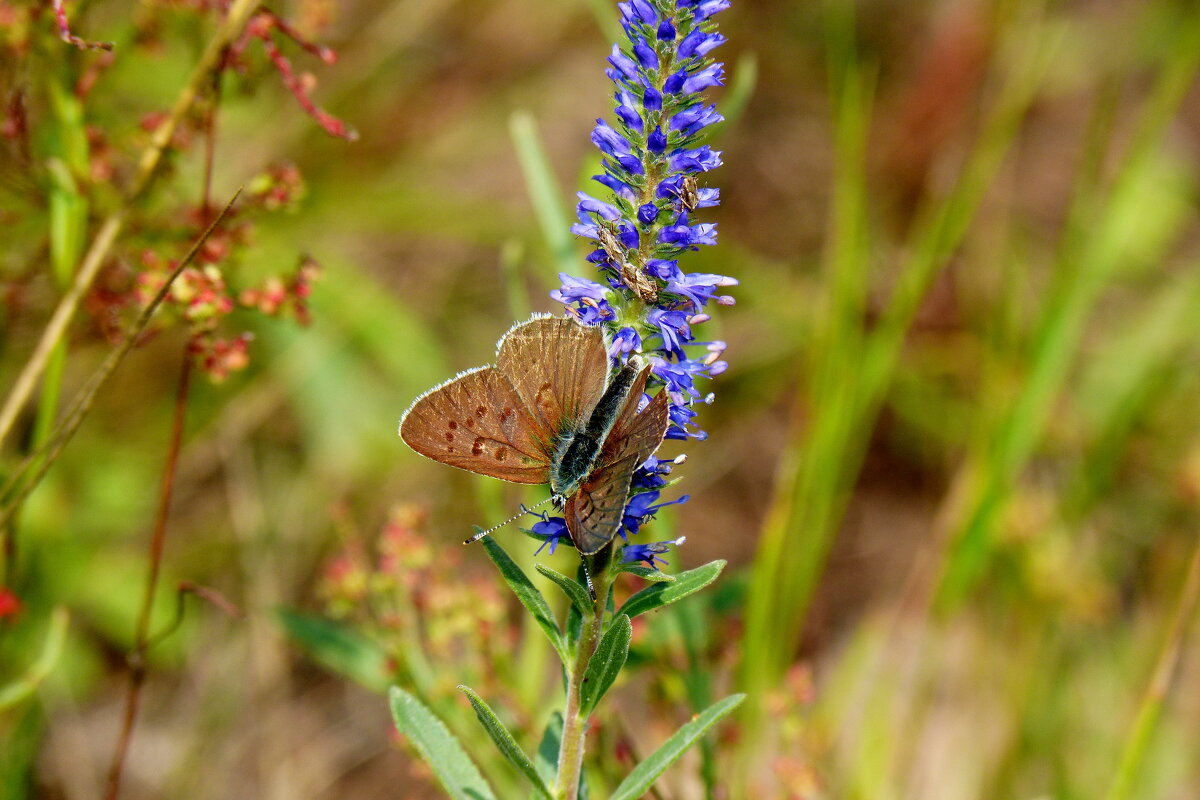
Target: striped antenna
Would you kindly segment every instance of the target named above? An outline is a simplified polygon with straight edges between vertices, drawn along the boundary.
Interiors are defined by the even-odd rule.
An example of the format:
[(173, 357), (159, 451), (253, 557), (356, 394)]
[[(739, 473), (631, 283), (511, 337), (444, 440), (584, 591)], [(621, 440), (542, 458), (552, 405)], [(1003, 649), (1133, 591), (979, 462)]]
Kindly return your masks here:
[(554, 497), (549, 497), (544, 500), (532, 506), (528, 507), (523, 504), (520, 505), (520, 511), (508, 519), (492, 527), (485, 530), (481, 530), (476, 526), (476, 533), (470, 538), (464, 540), (463, 545), (469, 545), (475, 543), (499, 529), (532, 512), (532, 510), (551, 501)]

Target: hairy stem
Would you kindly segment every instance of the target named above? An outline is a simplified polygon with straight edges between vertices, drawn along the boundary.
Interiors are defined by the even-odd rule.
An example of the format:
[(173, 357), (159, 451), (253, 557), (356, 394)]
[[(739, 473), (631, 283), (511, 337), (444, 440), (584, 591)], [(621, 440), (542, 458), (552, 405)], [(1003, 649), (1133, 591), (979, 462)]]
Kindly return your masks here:
[(155, 130), (150, 143), (139, 157), (134, 178), (119, 207), (105, 219), (91, 243), (70, 288), (61, 299), (35, 348), (0, 409), (0, 444), (7, 437), (21, 410), (27, 403), (44, 371), (57, 344), (63, 337), (79, 305), (107, 258), (136, 200), (152, 183), (157, 167), (179, 124), (191, 108), (213, 72), (223, 66), (225, 48), (236, 39), (259, 4), (260, 0), (234, 0), (225, 18), (208, 44), (166, 119)]
[[(557, 780), (554, 793), (556, 800), (576, 800), (580, 784), (588, 716), (581, 713), (581, 695), (584, 676), (589, 662), (597, 647), (602, 634), (611, 578), (606, 564), (601, 568), (594, 571), (595, 596), (591, 615), (585, 620), (576, 646), (574, 662), (568, 675), (566, 705), (564, 713), (564, 725), (560, 747)], [(592, 564), (599, 564), (601, 558), (597, 555)]]
[(148, 568), (145, 587), (136, 627), (134, 647), (129, 656), (130, 676), (121, 729), (108, 774), (105, 800), (117, 800), (124, 765), (136, 722), (141, 690), (146, 674), (146, 656), (154, 598), (159, 580), (165, 543), (167, 524), (185, 423), (189, 392), (192, 360), (190, 354), (184, 351), (177, 390), (173, 423), (160, 488), (160, 498), (148, 551)]

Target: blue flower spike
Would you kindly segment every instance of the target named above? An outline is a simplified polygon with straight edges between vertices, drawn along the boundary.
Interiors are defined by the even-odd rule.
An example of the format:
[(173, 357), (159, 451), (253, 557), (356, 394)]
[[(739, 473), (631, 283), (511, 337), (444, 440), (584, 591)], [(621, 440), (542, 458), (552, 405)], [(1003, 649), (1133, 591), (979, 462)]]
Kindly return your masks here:
[[(724, 118), (701, 94), (725, 83), (724, 66), (709, 57), (724, 41), (712, 17), (730, 6), (728, 0), (630, 0), (618, 3), (625, 40), (613, 46), (605, 70), (614, 85), (612, 119), (597, 119), (590, 138), (602, 154), (603, 173), (593, 177), (608, 196), (579, 193), (573, 233), (592, 242), (588, 261), (600, 274), (593, 280), (560, 274), (561, 288), (550, 294), (584, 323), (604, 325), (609, 335), (609, 356), (619, 364), (638, 353), (652, 365), (653, 384), (670, 396), (668, 439), (703, 441), (708, 435), (695, 425), (695, 404), (712, 402), (713, 396), (699, 386), (725, 369), (724, 342), (696, 341), (696, 329), (710, 320), (709, 306), (735, 303), (726, 290), (739, 282), (725, 275), (685, 272), (680, 263), (689, 253), (717, 243), (717, 224), (696, 218), (720, 203), (720, 190), (707, 184), (707, 174), (721, 165), (721, 153), (702, 141), (706, 130)], [(689, 498), (658, 502), (675, 462), (651, 458), (636, 471), (621, 530), (625, 562), (644, 561), (656, 569), (671, 542), (644, 545), (627, 543), (662, 508), (684, 502)], [(532, 530), (551, 551), (567, 538), (560, 518), (544, 517)]]

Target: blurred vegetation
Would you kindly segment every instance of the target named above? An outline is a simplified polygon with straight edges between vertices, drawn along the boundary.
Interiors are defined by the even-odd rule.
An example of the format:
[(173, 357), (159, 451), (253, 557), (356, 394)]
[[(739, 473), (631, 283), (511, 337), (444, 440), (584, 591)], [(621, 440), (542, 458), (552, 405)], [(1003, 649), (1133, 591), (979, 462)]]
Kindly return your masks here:
[[(682, 474), (692, 499), (650, 536), (687, 534), (673, 571), (723, 557), (731, 564), (715, 591), (638, 621), (631, 678), (618, 686), (589, 750), (594, 798), (689, 715), (732, 689), (752, 692), (741, 721), (669, 774), (663, 797), (1184, 799), (1200, 796), (1200, 653), (1194, 626), (1200, 585), (1200, 228), (1198, 217), (1200, 15), (1187, 0), (1122, 0), (1105, 3), (743, 0), (721, 16), (730, 83), (718, 101), (730, 120), (718, 130), (721, 246), (696, 255), (689, 269), (738, 276), (738, 305), (716, 319), (731, 361)], [(206, 2), (125, 4), (98, 0), (66, 6), (76, 36), (115, 43), (111, 56), (62, 42), (49, 7), (0, 4), (0, 384), (7, 395), (105, 217), (128, 207), (128, 223), (2, 452), (0, 475), (9, 478), (112, 348), (145, 250), (177, 260), (204, 227), (187, 214), (293, 164), (304, 181), (280, 208), (249, 204), (222, 268), (231, 287), (255, 287), (311, 256), (323, 269), (308, 298), (309, 326), (239, 307), (224, 322), (230, 335), (252, 332), (247, 365), (218, 383), (193, 377), (151, 631), (173, 631), (154, 640), (122, 797), (437, 797), (429, 776), (391, 744), (383, 687), (391, 679), (420, 694), (463, 737), (480, 735), (456, 682), (483, 685), (531, 752), (553, 710), (547, 645), (501, 598), (483, 551), (458, 548), (471, 525), (502, 519), (531, 494), (421, 461), (394, 436), (398, 415), (420, 391), (486, 359), (511, 320), (544, 309), (560, 268), (584, 274), (583, 247), (566, 236), (572, 194), (597, 168), (587, 132), (609, 105), (603, 67), (614, 18), (609, 2), (586, 0), (300, 0), (273, 11), (341, 56), (331, 66), (280, 40), (297, 70), (314, 75), (313, 100), (360, 132), (354, 144), (329, 136), (297, 103), (264, 53), (252, 47), (185, 119), (152, 188), (131, 204), (122, 199), (157, 116), (171, 107), (217, 24)], [(19, 605), (0, 599), (0, 798), (98, 798), (120, 722), (187, 329), (163, 322), (119, 367), (75, 437), (20, 511), (0, 585)], [(498, 788), (518, 785), (500, 761), (481, 765)], [(385, 558), (402, 526), (404, 570)], [(205, 182), (208, 121), (214, 120), (211, 182)], [(508, 550), (534, 562), (515, 529)], [(546, 563), (569, 573), (563, 551)]]

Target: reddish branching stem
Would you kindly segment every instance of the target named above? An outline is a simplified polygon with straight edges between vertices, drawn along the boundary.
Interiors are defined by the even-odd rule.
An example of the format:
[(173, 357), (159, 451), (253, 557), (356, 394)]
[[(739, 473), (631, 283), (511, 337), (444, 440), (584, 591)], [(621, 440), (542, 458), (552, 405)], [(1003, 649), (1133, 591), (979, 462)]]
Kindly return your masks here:
[(300, 35), (295, 29), (271, 12), (260, 11), (248, 24), (241, 46), (233, 48), (236, 55), (244, 47), (248, 38), (253, 37), (260, 41), (267, 55), (279, 73), (284, 84), (304, 110), (329, 134), (350, 141), (358, 139), (358, 133), (343, 121), (333, 116), (316, 105), (311, 96), (312, 78), (297, 74), (291, 62), (282, 52), (272, 36), (273, 31), (277, 30), (304, 50), (314, 55), (327, 65), (336, 62), (336, 54), (329, 48), (314, 44)]
[(63, 41), (83, 50), (99, 50), (108, 51), (113, 49), (114, 45), (110, 42), (92, 42), (84, 39), (72, 33), (64, 5), (64, 0), (52, 0), (52, 5), (60, 37)]
[(146, 655), (150, 641), (150, 625), (154, 599), (158, 585), (165, 546), (167, 526), (186, 418), (190, 386), (192, 359), (184, 354), (176, 395), (174, 418), (160, 488), (159, 503), (148, 551), (148, 568), (145, 587), (137, 623), (134, 647), (129, 656), (130, 678), (120, 732), (108, 774), (105, 800), (115, 800), (119, 797), (122, 774), (136, 723), (140, 701), (141, 690), (146, 676)]

